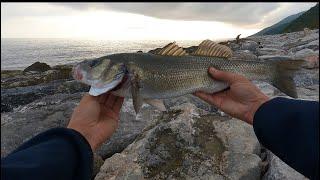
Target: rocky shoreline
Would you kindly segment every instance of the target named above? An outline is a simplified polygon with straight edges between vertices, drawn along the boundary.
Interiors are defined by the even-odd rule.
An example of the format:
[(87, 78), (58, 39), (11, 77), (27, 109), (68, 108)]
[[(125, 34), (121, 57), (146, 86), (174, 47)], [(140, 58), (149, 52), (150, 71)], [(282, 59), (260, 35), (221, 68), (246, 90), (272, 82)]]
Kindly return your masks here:
[[(170, 110), (166, 113), (160, 112), (148, 105), (144, 105), (140, 114), (136, 117), (130, 99), (125, 101), (121, 110), (119, 130), (95, 153), (95, 179), (128, 178), (145, 179), (189, 179), (263, 179), (267, 180), (276, 179), (306, 179), (302, 175), (296, 172), (267, 150), (260, 145), (251, 127), (243, 122), (225, 115), (199, 99), (191, 95), (165, 100), (165, 104)], [(24, 70), (1, 70), (1, 157), (6, 155), (19, 145), (39, 133), (53, 127), (65, 127), (68, 122), (74, 108), (79, 102), (83, 94), (89, 90), (88, 86), (75, 82), (71, 76), (72, 65), (61, 65), (51, 67), (37, 62)], [(303, 59), (308, 63), (294, 76), (299, 98), (319, 101), (319, 30), (312, 30), (310, 34), (306, 35), (302, 32), (298, 32), (276, 35), (258, 36), (241, 39), (239, 43), (235, 41), (221, 42), (235, 51), (231, 59), (257, 60), (290, 59)], [(271, 85), (263, 82), (253, 82), (270, 97), (281, 96), (286, 96)], [(185, 49), (189, 52), (195, 51), (196, 45)]]

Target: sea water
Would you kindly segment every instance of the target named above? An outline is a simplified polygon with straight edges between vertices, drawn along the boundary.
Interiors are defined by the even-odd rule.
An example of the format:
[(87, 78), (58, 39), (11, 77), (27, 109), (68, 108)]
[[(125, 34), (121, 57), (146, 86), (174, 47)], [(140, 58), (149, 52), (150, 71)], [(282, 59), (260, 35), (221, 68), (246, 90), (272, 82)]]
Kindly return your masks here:
[[(23, 69), (35, 62), (44, 62), (51, 66), (62, 64), (66, 64), (78, 62), (88, 59), (95, 58), (115, 53), (136, 52), (140, 50), (147, 53), (150, 50), (164, 46), (173, 41), (165, 40), (138, 40), (134, 41), (94, 40), (64, 39), (27, 39), (5, 38), (1, 38), (1, 70), (10, 70)], [(202, 41), (188, 40), (175, 41), (179, 46), (184, 47), (195, 46), (197, 45)]]

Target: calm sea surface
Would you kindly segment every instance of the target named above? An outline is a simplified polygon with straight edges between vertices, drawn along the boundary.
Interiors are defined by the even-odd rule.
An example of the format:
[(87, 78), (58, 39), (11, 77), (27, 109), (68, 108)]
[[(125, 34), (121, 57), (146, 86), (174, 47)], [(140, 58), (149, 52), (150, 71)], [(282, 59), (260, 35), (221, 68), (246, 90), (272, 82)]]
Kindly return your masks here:
[[(62, 39), (5, 39), (1, 38), (1, 70), (23, 69), (28, 66), (37, 61), (44, 62), (50, 65), (54, 65), (72, 63), (81, 61), (85, 59), (99, 57), (110, 54), (125, 52), (135, 52), (141, 50), (145, 52), (155, 48), (161, 47), (172, 41), (161, 40), (127, 41), (113, 41), (105, 40), (101, 41), (97, 40), (84, 40)], [(186, 47), (194, 45), (198, 45), (201, 41), (195, 41), (187, 40), (185, 41), (176, 41), (177, 44), (183, 47)]]

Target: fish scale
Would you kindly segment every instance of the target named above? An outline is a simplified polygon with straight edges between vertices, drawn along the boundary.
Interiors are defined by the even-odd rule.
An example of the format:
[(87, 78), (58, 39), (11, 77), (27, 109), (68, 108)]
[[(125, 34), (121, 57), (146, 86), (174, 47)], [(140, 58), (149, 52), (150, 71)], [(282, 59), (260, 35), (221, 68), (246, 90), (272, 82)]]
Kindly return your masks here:
[[(218, 92), (228, 87), (228, 83), (215, 80), (211, 78), (207, 71), (209, 67), (214, 67), (221, 70), (240, 74), (251, 80), (262, 80), (270, 83), (291, 97), (297, 97), (295, 86), (293, 79), (293, 73), (300, 68), (303, 61), (292, 60), (278, 61), (272, 61), (228, 60), (232, 55), (231, 49), (225, 46), (217, 44), (209, 40), (205, 40), (199, 45), (197, 50), (190, 55), (174, 43), (169, 44), (154, 54), (150, 53), (122, 53), (114, 54), (79, 63), (74, 69), (74, 77), (84, 83), (91, 85), (89, 94), (96, 96), (111, 91), (114, 95), (132, 98), (135, 111), (138, 112), (143, 102), (150, 104), (162, 111), (166, 109), (161, 99), (173, 98), (192, 93), (199, 90), (211, 93)], [(122, 86), (117, 86), (117, 90), (112, 90), (113, 89), (123, 81)], [(123, 80), (126, 74), (128, 78), (125, 82)]]
[[(253, 75), (255, 79), (266, 79), (267, 77), (266, 70), (270, 70), (266, 64), (260, 62), (228, 60), (225, 58), (190, 56), (180, 57), (162, 56), (146, 53), (123, 53), (107, 57), (113, 59), (115, 63), (124, 63), (129, 73), (133, 74), (134, 73), (138, 75), (141, 79), (140, 83), (141, 87), (140, 91), (143, 98), (156, 98), (158, 99), (171, 98), (194, 92), (198, 90), (203, 90), (209, 92), (215, 92), (226, 88), (227, 84), (211, 79), (207, 71), (209, 66), (212, 66), (219, 69), (239, 73), (251, 79)], [(125, 95), (130, 97), (130, 94)]]

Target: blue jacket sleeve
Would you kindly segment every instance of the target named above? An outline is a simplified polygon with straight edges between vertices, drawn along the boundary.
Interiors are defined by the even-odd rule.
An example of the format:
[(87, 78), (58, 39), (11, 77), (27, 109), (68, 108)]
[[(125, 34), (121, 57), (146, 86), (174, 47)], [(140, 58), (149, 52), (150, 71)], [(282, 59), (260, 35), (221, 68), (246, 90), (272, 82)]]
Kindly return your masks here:
[(78, 132), (74, 130), (65, 128), (54, 128), (40, 134), (31, 139), (23, 144), (7, 156), (1, 160), (1, 179), (7, 180), (28, 179), (44, 179), (49, 180), (53, 179), (66, 180), (74, 179), (81, 180), (89, 180), (92, 174), (93, 158), (93, 154), (90, 146), (86, 139)]
[(319, 179), (319, 102), (313, 101), (299, 100), (277, 97), (263, 104), (257, 111), (254, 116), (253, 126), (256, 135), (260, 143), (272, 152), (290, 166), (302, 174), (311, 179)]

